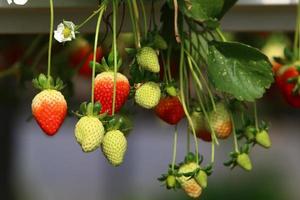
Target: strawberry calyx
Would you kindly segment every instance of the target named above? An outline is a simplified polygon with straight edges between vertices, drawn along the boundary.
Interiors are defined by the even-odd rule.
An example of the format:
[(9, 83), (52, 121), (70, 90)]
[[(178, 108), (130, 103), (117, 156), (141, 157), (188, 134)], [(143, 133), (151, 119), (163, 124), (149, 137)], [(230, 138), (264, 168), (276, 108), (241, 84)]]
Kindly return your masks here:
[(124, 114), (117, 114), (113, 116), (108, 116), (108, 115), (102, 120), (106, 130), (109, 131), (119, 130), (120, 131), (126, 135), (128, 135), (133, 128), (133, 124), (130, 118), (128, 117)]
[[(110, 72), (108, 71), (114, 72), (114, 59), (113, 52), (110, 52), (109, 56), (107, 58), (103, 57), (101, 61), (101, 63), (95, 62), (95, 68), (96, 72), (100, 73), (103, 72)], [(119, 70), (122, 65), (122, 60), (117, 54), (117, 71), (119, 71)], [(94, 63), (94, 61), (91, 61), (89, 64), (90, 68), (92, 68)]]
[(179, 182), (177, 178), (181, 176), (178, 172), (179, 168), (179, 166), (175, 165), (172, 169), (172, 165), (170, 163), (167, 173), (163, 174), (158, 178), (157, 179), (158, 181), (163, 183), (166, 187), (169, 190), (173, 189), (174, 190), (180, 189), (181, 188), (181, 184)]
[(100, 120), (104, 119), (107, 115), (107, 113), (99, 114), (101, 110), (102, 107), (100, 103), (99, 102), (93, 103), (95, 104), (91, 103), (83, 102), (80, 106), (80, 107), (79, 111), (73, 112), (74, 115), (80, 118), (84, 116), (92, 116), (98, 118)]
[(63, 83), (63, 82), (58, 76), (55, 81), (51, 76), (47, 77), (43, 74), (41, 73), (38, 77), (32, 80), (33, 86), (38, 89), (42, 90), (51, 89), (58, 90), (58, 91), (63, 89), (66, 86)]

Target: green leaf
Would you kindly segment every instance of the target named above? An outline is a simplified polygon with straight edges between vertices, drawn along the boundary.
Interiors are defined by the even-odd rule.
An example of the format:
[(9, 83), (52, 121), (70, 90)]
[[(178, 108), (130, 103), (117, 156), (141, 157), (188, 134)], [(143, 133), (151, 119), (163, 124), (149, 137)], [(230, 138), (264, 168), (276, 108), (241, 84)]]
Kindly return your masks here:
[(221, 12), (224, 4), (224, 0), (179, 0), (178, 3), (180, 9), (186, 16), (191, 18), (197, 21), (202, 22), (207, 20), (216, 18)]
[(267, 57), (258, 50), (247, 45), (235, 42), (218, 42), (214, 41), (209, 44), (208, 65), (208, 75), (211, 82), (218, 90), (231, 94), (237, 99), (243, 101), (254, 101), (254, 100), (262, 97), (267, 87), (268, 89), (273, 81), (272, 67)]

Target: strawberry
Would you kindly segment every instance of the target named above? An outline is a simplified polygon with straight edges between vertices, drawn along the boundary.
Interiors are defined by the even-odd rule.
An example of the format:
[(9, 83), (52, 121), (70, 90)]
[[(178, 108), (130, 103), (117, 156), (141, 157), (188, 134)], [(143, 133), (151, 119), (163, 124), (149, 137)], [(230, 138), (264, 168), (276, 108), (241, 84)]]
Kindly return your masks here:
[(174, 175), (168, 175), (167, 179), (166, 180), (166, 185), (167, 189), (171, 189), (175, 188), (176, 184), (176, 179)]
[(239, 166), (247, 171), (251, 171), (252, 169), (252, 164), (248, 154), (244, 153), (242, 153), (238, 155), (237, 159), (237, 163)]
[(217, 137), (221, 139), (224, 139), (228, 138), (231, 134), (232, 130), (232, 123), (229, 111), (223, 103), (217, 103), (216, 106), (216, 110), (211, 111), (209, 114), (209, 121), (212, 128), (215, 132)]
[[(183, 175), (177, 178), (181, 186), (188, 196), (192, 197), (193, 198), (199, 198), (202, 192), (202, 188), (201, 187), (193, 177), (185, 176)], [(181, 165), (178, 171), (179, 174), (182, 174), (191, 173), (198, 169), (200, 166), (194, 162), (189, 162), (191, 163), (188, 163)]]
[(135, 97), (135, 102), (142, 107), (148, 109), (154, 108), (159, 102), (161, 95), (160, 85), (154, 82), (148, 82), (143, 84), (136, 90)]
[(201, 169), (195, 177), (195, 179), (197, 182), (201, 187), (201, 188), (205, 189), (207, 186), (207, 179), (208, 177), (206, 172), (202, 170)]
[(136, 57), (138, 65), (142, 68), (148, 71), (152, 72), (157, 73), (160, 71), (160, 67), (158, 57), (156, 51), (150, 47), (144, 47), (140, 49), (139, 49), (137, 54)]
[[(92, 69), (89, 67), (89, 63), (94, 60), (93, 59), (93, 49), (91, 45), (84, 39), (80, 38), (76, 40), (75, 45), (70, 48), (72, 48), (70, 53), (69, 60), (69, 65), (73, 68), (75, 68), (80, 67), (79, 72), (79, 74), (88, 77), (90, 77), (92, 73)], [(103, 56), (103, 52), (101, 47), (98, 47), (97, 50), (96, 56), (96, 60), (97, 62), (101, 61), (101, 60)]]
[(173, 125), (177, 124), (185, 115), (182, 105), (178, 97), (174, 96), (175, 97), (168, 96), (161, 99), (155, 109), (155, 112), (158, 117), (167, 123)]
[[(106, 71), (108, 72), (103, 72), (97, 75), (95, 79), (95, 90), (94, 88), (95, 96), (95, 101), (99, 101), (102, 106), (101, 113), (105, 113), (106, 111), (110, 116), (112, 113), (113, 96), (114, 78), (114, 73), (110, 71)], [(128, 97), (130, 92), (130, 85), (128, 80), (127, 77), (120, 73), (117, 73), (116, 82), (116, 94), (115, 111), (118, 112), (127, 100)]]
[(75, 136), (77, 141), (81, 146), (83, 151), (86, 152), (91, 152), (97, 149), (100, 145), (104, 136), (104, 128), (101, 122), (97, 117), (91, 116), (83, 116), (77, 123), (75, 129)]
[(57, 85), (53, 87), (53, 79), (50, 77), (47, 79), (45, 75), (41, 74), (38, 78), (33, 80), (34, 86), (43, 90), (36, 95), (32, 101), (32, 113), (39, 125), (42, 129), (47, 135), (51, 136), (55, 135), (62, 124), (64, 120), (67, 113), (67, 104), (65, 99), (63, 95), (56, 89), (61, 89), (62, 83), (60, 79), (57, 79), (56, 83)]
[(114, 131), (110, 131), (105, 134), (102, 144), (102, 150), (105, 156), (108, 160), (113, 166), (118, 166), (121, 164), (122, 164), (127, 148), (127, 141), (124, 135), (121, 131), (117, 130), (112, 130)]
[(261, 145), (262, 147), (269, 148), (271, 147), (271, 141), (269, 135), (266, 130), (262, 130), (258, 132), (255, 137), (257, 143)]
[(212, 140), (211, 134), (209, 130), (206, 125), (206, 119), (205, 121), (203, 114), (201, 112), (197, 112), (195, 110), (191, 115), (192, 122), (196, 133), (196, 136), (204, 141), (209, 142), (213, 141)]

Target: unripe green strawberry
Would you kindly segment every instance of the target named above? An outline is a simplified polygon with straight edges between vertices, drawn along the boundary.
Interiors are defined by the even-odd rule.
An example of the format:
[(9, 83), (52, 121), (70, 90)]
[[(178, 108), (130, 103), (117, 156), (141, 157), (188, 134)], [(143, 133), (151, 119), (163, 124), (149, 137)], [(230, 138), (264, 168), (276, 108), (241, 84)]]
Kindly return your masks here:
[(202, 170), (201, 169), (195, 177), (195, 179), (200, 186), (204, 189), (207, 187), (207, 177), (208, 179), (206, 172)]
[(175, 188), (176, 184), (176, 179), (174, 175), (169, 175), (166, 180), (166, 185), (167, 189), (170, 189)]
[[(198, 184), (194, 178), (183, 176), (177, 178), (181, 186), (188, 196), (192, 197), (193, 198), (197, 198), (201, 195), (202, 191), (202, 189), (200, 185)], [(178, 171), (179, 174), (183, 174), (193, 172), (198, 168), (199, 168), (199, 165), (194, 162), (190, 162), (192, 163), (183, 164), (182, 167), (181, 165)]]
[(256, 128), (253, 126), (248, 126), (247, 128), (246, 126), (245, 134), (248, 140), (253, 140), (255, 137)]
[(59, 91), (52, 89), (45, 89), (36, 95), (32, 101), (32, 113), (39, 125), (45, 133), (49, 136), (53, 136), (55, 135), (62, 124), (64, 120), (67, 113), (67, 104), (65, 99), (63, 95)]
[(158, 34), (157, 33), (154, 37), (153, 46), (158, 49), (164, 50), (167, 49), (168, 46), (166, 42), (163, 37)]
[(261, 131), (256, 134), (256, 138), (255, 138), (257, 143), (266, 148), (270, 148), (271, 146), (271, 141), (269, 135), (266, 130), (263, 130)]
[(83, 151), (86, 152), (91, 152), (97, 149), (100, 145), (103, 139), (104, 135), (104, 128), (100, 120), (97, 118), (93, 116), (85, 116), (80, 119), (76, 125), (75, 130), (75, 136), (77, 141), (81, 146)]
[(117, 130), (112, 130), (114, 131), (110, 131), (105, 134), (102, 144), (102, 150), (105, 156), (108, 160), (113, 166), (118, 166), (121, 164), (122, 164), (127, 148), (127, 141), (124, 135), (121, 131)]
[(148, 71), (152, 72), (157, 73), (160, 71), (160, 67), (158, 57), (156, 51), (150, 47), (144, 47), (140, 49), (139, 49), (136, 58), (137, 56), (137, 62), (139, 66)]
[(161, 95), (161, 91), (159, 85), (159, 84), (152, 82), (147, 82), (139, 87), (136, 91), (135, 96), (135, 102), (142, 107), (148, 109), (154, 108), (159, 102)]
[(237, 162), (239, 166), (248, 171), (251, 171), (252, 169), (252, 164), (248, 154), (244, 153), (240, 154), (239, 154), (237, 158)]
[[(217, 137), (221, 139), (225, 139), (229, 137), (232, 131), (232, 123), (229, 111), (223, 103), (217, 103), (216, 105), (216, 109), (209, 113), (209, 117), (210, 123), (215, 132)], [(209, 131), (209, 127), (208, 125), (208, 129)]]

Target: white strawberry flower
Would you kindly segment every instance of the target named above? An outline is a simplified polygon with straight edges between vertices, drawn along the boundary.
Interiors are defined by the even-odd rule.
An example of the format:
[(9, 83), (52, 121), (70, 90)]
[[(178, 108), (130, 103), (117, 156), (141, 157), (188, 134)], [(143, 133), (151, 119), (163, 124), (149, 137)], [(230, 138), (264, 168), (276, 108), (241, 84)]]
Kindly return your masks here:
[(54, 32), (54, 37), (57, 41), (61, 43), (63, 42), (72, 41), (70, 40), (75, 39), (75, 27), (76, 27), (74, 23), (70, 21), (64, 21), (58, 25), (56, 30)]
[(12, 4), (13, 3), (17, 5), (22, 5), (26, 4), (28, 0), (7, 0), (8, 4)]

